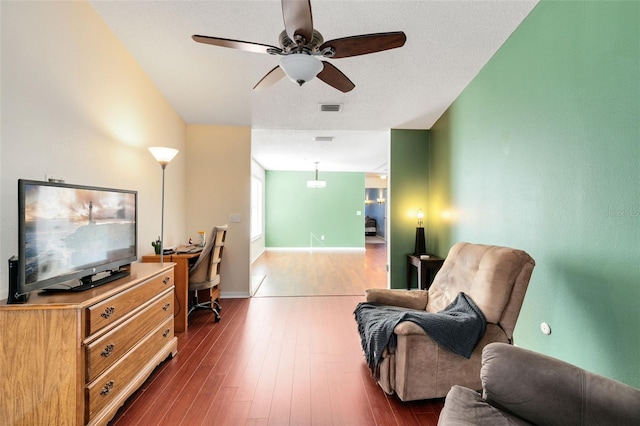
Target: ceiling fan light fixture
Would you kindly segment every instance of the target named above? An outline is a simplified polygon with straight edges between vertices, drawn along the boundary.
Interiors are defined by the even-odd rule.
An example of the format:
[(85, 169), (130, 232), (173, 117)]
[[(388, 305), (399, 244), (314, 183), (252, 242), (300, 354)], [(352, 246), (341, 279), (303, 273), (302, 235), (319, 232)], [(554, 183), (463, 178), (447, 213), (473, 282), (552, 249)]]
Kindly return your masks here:
[(300, 86), (306, 82), (311, 80), (316, 77), (323, 68), (322, 62), (315, 57), (305, 53), (297, 53), (284, 56), (280, 61), (280, 66), (284, 71), (288, 78)]

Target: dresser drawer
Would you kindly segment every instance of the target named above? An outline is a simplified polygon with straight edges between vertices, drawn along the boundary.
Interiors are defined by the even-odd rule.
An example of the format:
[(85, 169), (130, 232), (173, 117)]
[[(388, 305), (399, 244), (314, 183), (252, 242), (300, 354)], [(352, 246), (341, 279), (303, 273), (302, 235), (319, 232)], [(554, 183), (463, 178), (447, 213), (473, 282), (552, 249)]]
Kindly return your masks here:
[(86, 382), (90, 382), (114, 363), (161, 323), (173, 316), (173, 287), (167, 290), (146, 308), (140, 312), (95, 341), (85, 346), (86, 364)]
[(173, 269), (155, 277), (143, 283), (87, 308), (87, 335), (90, 335), (124, 317), (132, 311), (145, 303), (156, 295), (173, 286)]
[(118, 398), (120, 393), (126, 391), (129, 384), (141, 371), (145, 367), (149, 359), (153, 358), (163, 347), (173, 339), (174, 332), (173, 325), (173, 316), (158, 327), (139, 344), (94, 381), (87, 385), (86, 392), (87, 421), (89, 421), (108, 404)]

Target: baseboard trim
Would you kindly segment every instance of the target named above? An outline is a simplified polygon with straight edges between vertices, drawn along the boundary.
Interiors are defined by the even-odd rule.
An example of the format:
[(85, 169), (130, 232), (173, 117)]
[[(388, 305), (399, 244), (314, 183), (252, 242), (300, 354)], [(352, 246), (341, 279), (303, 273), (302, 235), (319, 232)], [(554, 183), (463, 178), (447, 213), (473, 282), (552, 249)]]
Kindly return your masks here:
[(229, 292), (221, 291), (220, 298), (223, 299), (245, 298), (249, 298), (250, 297), (249, 292)]
[(308, 251), (329, 252), (333, 252), (340, 251), (349, 252), (360, 251), (364, 252), (366, 249), (363, 247), (265, 247), (265, 251), (280, 251), (284, 252), (286, 251), (303, 252)]

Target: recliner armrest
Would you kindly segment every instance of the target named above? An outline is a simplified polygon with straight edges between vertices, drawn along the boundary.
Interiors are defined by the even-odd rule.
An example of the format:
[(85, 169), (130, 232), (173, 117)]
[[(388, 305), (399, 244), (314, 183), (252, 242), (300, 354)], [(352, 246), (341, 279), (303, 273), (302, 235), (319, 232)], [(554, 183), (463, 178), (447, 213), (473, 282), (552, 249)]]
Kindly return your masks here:
[(425, 310), (428, 301), (429, 293), (424, 290), (415, 290), (410, 291), (404, 290), (382, 289), (367, 289), (365, 292), (366, 301), (376, 303), (393, 306), (401, 307), (418, 310)]
[(394, 333), (397, 335), (427, 335), (423, 328), (415, 323), (410, 321), (403, 321), (398, 323), (394, 329)]

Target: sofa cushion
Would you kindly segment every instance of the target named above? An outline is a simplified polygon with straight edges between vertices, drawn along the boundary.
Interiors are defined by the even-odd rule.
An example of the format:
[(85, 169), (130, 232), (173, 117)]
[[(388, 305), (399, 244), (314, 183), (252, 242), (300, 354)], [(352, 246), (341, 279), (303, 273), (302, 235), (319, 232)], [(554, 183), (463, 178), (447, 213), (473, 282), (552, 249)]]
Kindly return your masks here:
[(462, 386), (454, 385), (446, 396), (445, 405), (439, 416), (438, 426), (445, 426), (487, 425), (498, 426), (530, 426), (531, 424), (517, 417), (493, 407), (481, 398), (481, 395), (477, 392)]
[(499, 343), (491, 343), (484, 348), (482, 356), (483, 363), (481, 373), (484, 400), (496, 407), (516, 415), (538, 425), (584, 426), (589, 425), (637, 425), (640, 418), (640, 391), (627, 385), (582, 369), (557, 359), (521, 348)]

